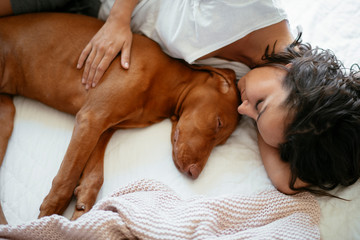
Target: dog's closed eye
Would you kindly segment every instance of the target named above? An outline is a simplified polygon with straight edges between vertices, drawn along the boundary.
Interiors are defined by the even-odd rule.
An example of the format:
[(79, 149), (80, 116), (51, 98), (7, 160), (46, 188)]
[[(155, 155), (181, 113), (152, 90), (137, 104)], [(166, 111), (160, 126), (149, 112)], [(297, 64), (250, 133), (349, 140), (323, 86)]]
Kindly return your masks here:
[(217, 129), (219, 129), (223, 127), (223, 123), (220, 117), (217, 117)]

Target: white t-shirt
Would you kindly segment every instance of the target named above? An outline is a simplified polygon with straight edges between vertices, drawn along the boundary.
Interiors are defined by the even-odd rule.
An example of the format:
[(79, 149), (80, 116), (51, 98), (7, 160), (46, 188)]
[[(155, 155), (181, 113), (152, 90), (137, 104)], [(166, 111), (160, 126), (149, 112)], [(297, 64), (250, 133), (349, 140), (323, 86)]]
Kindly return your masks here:
[[(203, 56), (238, 40), (255, 30), (277, 23), (287, 18), (285, 11), (282, 9), (276, 0), (141, 0), (134, 10), (132, 15), (131, 26), (133, 32), (142, 33), (157, 42), (167, 54), (175, 58), (183, 59), (189, 63), (206, 64), (218, 67), (226, 66), (229, 61), (216, 59), (211, 59), (196, 61), (199, 58)], [(99, 12), (99, 18), (106, 19), (115, 0), (102, 0), (102, 5)], [(240, 69), (235, 69), (239, 78), (250, 69), (243, 64), (232, 62), (230, 68), (242, 68)]]

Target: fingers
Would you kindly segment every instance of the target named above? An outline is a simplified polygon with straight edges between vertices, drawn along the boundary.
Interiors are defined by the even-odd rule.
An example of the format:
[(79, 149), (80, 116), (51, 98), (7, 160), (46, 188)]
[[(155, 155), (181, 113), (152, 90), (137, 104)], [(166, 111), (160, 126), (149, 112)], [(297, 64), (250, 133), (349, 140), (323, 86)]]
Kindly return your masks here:
[(85, 84), (86, 89), (89, 89), (91, 85), (91, 87), (95, 87), (102, 77), (117, 54), (117, 51), (110, 48), (105, 51), (104, 50), (104, 49), (100, 47), (96, 50), (94, 49), (89, 55), (86, 61), (84, 70), (83, 74), (82, 83)]
[(92, 46), (90, 42), (84, 49), (81, 54), (78, 60), (77, 67), (79, 69), (81, 69), (83, 66), (85, 62), (85, 61), (90, 53), (92, 48)]
[[(90, 68), (91, 70), (95, 71), (93, 78), (90, 72), (89, 76), (89, 84), (91, 84), (91, 87), (95, 87), (102, 77), (114, 58), (115, 58), (117, 54), (113, 52), (109, 53), (105, 53), (100, 62), (97, 66), (94, 66)], [(92, 82), (91, 80), (92, 78)]]
[[(95, 87), (102, 77), (110, 65), (113, 60), (116, 56), (118, 52), (112, 48), (105, 50), (101, 47), (95, 49), (93, 48), (89, 53), (88, 46), (83, 51), (79, 59), (78, 68), (79, 69), (83, 67), (84, 55), (86, 59), (85, 64), (83, 75), (82, 78), (82, 82), (85, 86), (86, 89), (89, 89), (91, 87)], [(130, 63), (130, 51), (131, 43), (124, 45), (121, 51), (121, 66), (125, 69), (129, 69)], [(86, 53), (88, 55), (86, 58)]]
[(92, 50), (92, 46), (91, 41), (85, 48), (82, 52), (80, 56), (77, 64), (77, 68), (80, 69), (84, 66), (84, 62), (85, 63), (85, 67), (83, 73), (82, 78), (81, 80), (82, 84), (87, 85), (87, 81), (89, 73), (89, 67), (91, 64), (93, 57), (94, 59), (94, 54)]
[[(121, 66), (125, 69), (129, 69), (130, 63), (130, 56), (132, 41), (132, 33), (129, 26), (119, 28), (111, 23), (106, 22), (103, 26), (87, 45), (82, 52), (77, 63), (77, 68), (80, 69), (84, 66), (84, 69), (81, 82), (85, 85), (85, 88), (95, 87), (119, 52), (121, 52)], [(114, 28), (117, 29), (117, 34), (113, 34)]]
[(121, 56), (121, 64), (124, 69), (129, 69), (130, 63), (130, 55), (132, 40), (129, 41), (124, 43), (124, 45), (122, 49)]
[(93, 50), (88, 57), (85, 66), (83, 74), (83, 78), (82, 82), (85, 83), (85, 88), (89, 90), (90, 86), (94, 87), (97, 85), (94, 81), (94, 76), (95, 76), (97, 72), (101, 72), (102, 70), (102, 75), (105, 70), (101, 69), (100, 64), (103, 58), (105, 53), (104, 53), (101, 48), (100, 50), (96, 51)]

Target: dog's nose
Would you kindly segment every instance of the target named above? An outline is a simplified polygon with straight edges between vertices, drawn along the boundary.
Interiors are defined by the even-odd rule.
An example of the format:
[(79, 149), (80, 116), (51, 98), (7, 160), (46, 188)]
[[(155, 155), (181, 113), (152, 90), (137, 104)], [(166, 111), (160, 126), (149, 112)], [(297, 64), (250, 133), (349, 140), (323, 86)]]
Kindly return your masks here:
[(186, 171), (187, 175), (194, 179), (196, 179), (199, 175), (201, 171), (199, 167), (195, 164), (192, 164), (188, 166), (188, 170)]

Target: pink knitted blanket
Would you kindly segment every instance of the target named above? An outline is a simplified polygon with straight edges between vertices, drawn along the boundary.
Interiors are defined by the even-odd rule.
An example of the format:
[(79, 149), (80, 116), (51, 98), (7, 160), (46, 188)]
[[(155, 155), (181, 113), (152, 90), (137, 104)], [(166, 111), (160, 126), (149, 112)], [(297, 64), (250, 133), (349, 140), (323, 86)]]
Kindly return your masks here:
[(25, 224), (15, 226), (7, 225), (0, 226), (0, 238), (19, 239), (62, 239), (66, 240), (75, 239), (316, 239), (320, 238), (319, 227), (320, 209), (314, 197), (307, 193), (302, 193), (295, 196), (286, 196), (273, 189), (255, 195), (245, 196), (236, 194), (213, 197), (196, 196), (190, 199), (183, 199), (162, 183), (150, 180), (141, 180), (119, 190), (107, 198), (97, 203), (92, 210), (75, 221), (70, 221), (65, 217), (57, 215), (41, 218)]

